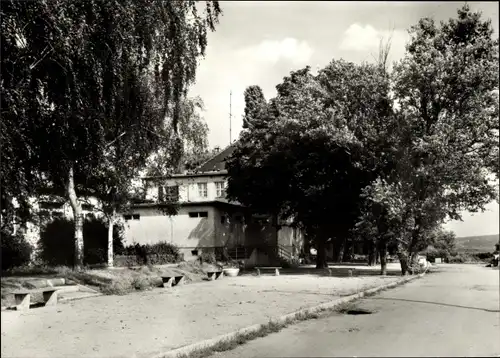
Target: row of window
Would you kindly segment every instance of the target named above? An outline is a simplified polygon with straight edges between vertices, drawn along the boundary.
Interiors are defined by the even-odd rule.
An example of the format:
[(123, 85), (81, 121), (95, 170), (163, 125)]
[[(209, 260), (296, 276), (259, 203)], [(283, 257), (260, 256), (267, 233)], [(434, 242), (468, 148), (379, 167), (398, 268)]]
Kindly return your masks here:
[[(179, 201), (179, 186), (168, 186), (164, 187), (159, 185), (158, 192), (158, 197), (161, 202), (165, 199), (171, 201)], [(208, 183), (197, 183), (198, 192), (198, 196), (202, 198), (208, 198)], [(216, 197), (221, 197), (225, 195), (225, 181), (215, 182), (216, 193)]]
[[(206, 198), (208, 197), (208, 183), (197, 183), (199, 197)], [(225, 193), (225, 182), (223, 181), (218, 181), (220, 182), (215, 182), (216, 193), (216, 197), (222, 197)]]

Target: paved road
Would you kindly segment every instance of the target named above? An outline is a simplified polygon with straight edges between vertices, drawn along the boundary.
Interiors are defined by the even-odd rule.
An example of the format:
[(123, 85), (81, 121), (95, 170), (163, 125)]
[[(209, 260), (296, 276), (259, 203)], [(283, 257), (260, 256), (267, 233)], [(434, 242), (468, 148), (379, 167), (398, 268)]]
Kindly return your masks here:
[(344, 315), (338, 314), (288, 327), (282, 331), (247, 343), (234, 350), (215, 354), (212, 358), (255, 357), (361, 356), (457, 356), (500, 356), (500, 328), (499, 271), (476, 265), (439, 265), (436, 272), (408, 284), (359, 301), (355, 304), (356, 308), (372, 311), (372, 314), (358, 315)]

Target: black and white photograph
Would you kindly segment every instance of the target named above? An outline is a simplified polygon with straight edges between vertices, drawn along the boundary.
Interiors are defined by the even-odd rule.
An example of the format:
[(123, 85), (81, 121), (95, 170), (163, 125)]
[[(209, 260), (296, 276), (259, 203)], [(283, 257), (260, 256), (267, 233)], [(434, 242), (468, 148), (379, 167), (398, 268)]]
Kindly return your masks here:
[(7, 358), (213, 358), (338, 357), (500, 357), (500, 305), (499, 2), (385, 1), (8, 0), (0, 0), (1, 34), (0, 190), (1, 236), (1, 356)]

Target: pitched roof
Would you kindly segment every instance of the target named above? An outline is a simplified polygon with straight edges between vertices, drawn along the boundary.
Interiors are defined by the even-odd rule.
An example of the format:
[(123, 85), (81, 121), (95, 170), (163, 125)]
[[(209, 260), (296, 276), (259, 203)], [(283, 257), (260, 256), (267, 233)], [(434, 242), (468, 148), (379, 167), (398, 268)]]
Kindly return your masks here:
[(204, 163), (199, 166), (195, 171), (198, 172), (205, 172), (218, 171), (225, 170), (225, 162), (227, 158), (231, 156), (235, 149), (235, 143), (233, 143), (215, 155)]

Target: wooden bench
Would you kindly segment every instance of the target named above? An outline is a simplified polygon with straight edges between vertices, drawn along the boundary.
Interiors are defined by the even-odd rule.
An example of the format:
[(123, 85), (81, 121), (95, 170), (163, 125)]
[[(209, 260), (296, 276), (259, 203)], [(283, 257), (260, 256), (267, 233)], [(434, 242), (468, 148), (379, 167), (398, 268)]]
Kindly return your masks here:
[(182, 275), (178, 276), (162, 276), (163, 286), (165, 288), (169, 288), (173, 286), (182, 285), (184, 282), (184, 276)]
[(279, 276), (279, 270), (283, 267), (255, 267), (256, 271), (257, 271), (257, 275), (260, 276), (261, 274), (261, 270), (274, 270), (274, 272), (275, 276)]
[(57, 292), (57, 288), (51, 287), (47, 287), (45, 288), (33, 289), (17, 290), (13, 292), (15, 298), (16, 306), (16, 310), (22, 311), (30, 309), (30, 295), (34, 293), (43, 293), (43, 297), (45, 306), (53, 306), (57, 305), (57, 299), (58, 301)]
[(207, 273), (209, 280), (214, 281), (212, 280), (221, 279), (225, 276), (224, 275), (223, 271), (208, 271)]

